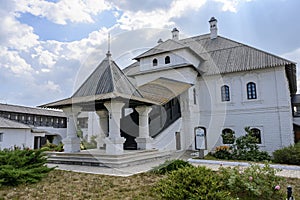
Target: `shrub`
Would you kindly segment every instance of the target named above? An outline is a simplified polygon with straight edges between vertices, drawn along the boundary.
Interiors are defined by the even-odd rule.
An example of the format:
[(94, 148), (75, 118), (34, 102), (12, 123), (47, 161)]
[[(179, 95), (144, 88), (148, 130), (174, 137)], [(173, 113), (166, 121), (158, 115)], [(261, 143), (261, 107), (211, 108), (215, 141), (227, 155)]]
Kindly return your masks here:
[(230, 192), (226, 190), (226, 185), (222, 182), (220, 178), (216, 173), (209, 169), (204, 167), (185, 167), (170, 173), (167, 178), (160, 180), (153, 189), (158, 195), (162, 199), (178, 200), (187, 199), (204, 200), (208, 199), (221, 200), (232, 199), (230, 196)]
[(81, 139), (81, 147), (80, 145), (81, 150), (92, 149), (93, 149), (97, 148), (97, 144), (96, 139), (97, 136), (91, 136), (90, 142), (88, 142), (88, 136), (86, 135), (85, 137)]
[(235, 132), (229, 129), (224, 129), (229, 131), (224, 132), (226, 131), (223, 130), (221, 137), (222, 135), (223, 144), (233, 144), (236, 138), (235, 136)]
[(259, 150), (259, 146), (257, 144), (258, 140), (253, 134), (249, 127), (245, 128), (246, 133), (245, 135), (240, 137), (236, 139), (234, 144), (231, 146), (229, 150), (227, 149), (221, 148), (224, 146), (218, 147), (217, 147), (216, 151), (217, 152), (213, 154), (216, 158), (225, 159), (243, 160), (252, 161), (267, 161), (272, 160), (270, 156), (267, 152)]
[(279, 170), (274, 169), (269, 166), (269, 164), (265, 164), (265, 166), (261, 167), (258, 165), (252, 165), (244, 170), (239, 167), (229, 168), (220, 168), (220, 176), (222, 176), (225, 183), (231, 191), (233, 196), (239, 197), (241, 199), (260, 199), (264, 200), (283, 199), (285, 194), (283, 190), (280, 190), (280, 182), (284, 179), (275, 175)]
[(289, 164), (300, 165), (300, 142), (296, 143), (298, 144), (293, 145), (277, 150), (273, 152), (274, 162), (279, 163), (285, 164)]
[(14, 147), (13, 149), (5, 149), (0, 151), (0, 164), (1, 168), (0, 173), (0, 185), (16, 185), (24, 183), (35, 183), (42, 179), (48, 172), (55, 168), (49, 168), (45, 166), (47, 159), (44, 154), (42, 150), (33, 150), (26, 148), (27, 149), (22, 149), (18, 147)]
[(42, 146), (41, 150), (46, 151), (56, 151), (61, 152), (65, 149), (63, 149), (63, 144), (61, 141), (58, 145), (51, 143), (47, 140), (46, 144)]
[(181, 168), (188, 167), (192, 167), (192, 166), (189, 162), (181, 160), (167, 160), (162, 164), (152, 169), (151, 172), (157, 174), (164, 174), (177, 170)]
[(227, 159), (225, 160), (231, 159), (232, 155), (231, 157), (230, 147), (228, 146), (219, 146), (218, 148), (217, 146), (215, 153), (211, 154), (215, 157), (221, 159)]
[(270, 160), (271, 158), (268, 153), (264, 151), (260, 151), (258, 145), (256, 144), (257, 138), (253, 137), (252, 135), (247, 133), (247, 134), (236, 139), (236, 143), (231, 147), (232, 151), (232, 159), (240, 160), (255, 161), (263, 161)]

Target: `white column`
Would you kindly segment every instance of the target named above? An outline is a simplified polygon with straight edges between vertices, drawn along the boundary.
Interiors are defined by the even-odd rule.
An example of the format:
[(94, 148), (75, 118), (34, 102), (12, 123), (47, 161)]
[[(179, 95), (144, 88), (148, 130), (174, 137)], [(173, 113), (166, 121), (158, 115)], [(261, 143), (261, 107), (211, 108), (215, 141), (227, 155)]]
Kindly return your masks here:
[(150, 137), (149, 130), (149, 114), (152, 109), (151, 107), (147, 106), (139, 106), (134, 109), (139, 113), (139, 138), (138, 136), (135, 140), (137, 143), (137, 148), (140, 149), (152, 149), (152, 143), (153, 139)]
[(105, 108), (106, 107), (109, 112), (109, 136), (105, 138), (104, 143), (105, 141), (106, 147), (106, 153), (108, 154), (115, 155), (122, 154), (123, 152), (123, 145), (125, 141), (125, 138), (121, 137), (120, 128), (120, 122), (122, 111), (122, 107), (126, 104), (120, 101), (112, 100), (109, 102), (104, 103)]
[(108, 111), (104, 110), (100, 110), (95, 112), (98, 114), (99, 118), (100, 131), (98, 135), (97, 136), (96, 140), (97, 144), (97, 149), (105, 149), (105, 144), (104, 140), (105, 138), (108, 134)]
[(77, 117), (81, 110), (81, 108), (79, 107), (70, 107), (66, 108), (63, 108), (63, 112), (66, 114), (67, 118), (67, 137), (63, 139), (64, 148), (64, 152), (70, 153), (75, 152), (79, 152), (80, 150), (80, 138), (78, 138), (77, 133)]

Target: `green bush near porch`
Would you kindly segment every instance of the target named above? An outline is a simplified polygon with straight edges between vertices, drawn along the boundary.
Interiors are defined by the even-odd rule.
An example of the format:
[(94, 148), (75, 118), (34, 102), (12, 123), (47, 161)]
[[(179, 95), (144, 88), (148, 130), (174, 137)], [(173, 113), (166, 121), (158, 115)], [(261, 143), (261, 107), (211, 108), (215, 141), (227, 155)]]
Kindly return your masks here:
[(47, 160), (42, 150), (34, 150), (26, 148), (22, 149), (18, 147), (15, 147), (11, 149), (5, 149), (0, 151), (0, 164), (1, 168), (0, 173), (0, 186), (7, 185), (15, 186), (24, 183), (36, 183), (48, 174), (53, 168), (49, 168), (45, 165)]

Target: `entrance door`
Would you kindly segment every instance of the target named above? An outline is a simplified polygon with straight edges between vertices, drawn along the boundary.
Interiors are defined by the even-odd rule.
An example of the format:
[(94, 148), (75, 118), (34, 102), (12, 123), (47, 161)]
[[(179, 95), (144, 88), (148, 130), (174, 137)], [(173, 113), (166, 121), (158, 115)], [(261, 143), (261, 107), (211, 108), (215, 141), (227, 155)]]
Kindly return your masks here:
[(181, 143), (180, 136), (180, 132), (175, 132), (176, 146), (176, 150), (181, 150)]
[(42, 147), (42, 146), (46, 144), (46, 137), (36, 136), (34, 138), (34, 149), (38, 149)]

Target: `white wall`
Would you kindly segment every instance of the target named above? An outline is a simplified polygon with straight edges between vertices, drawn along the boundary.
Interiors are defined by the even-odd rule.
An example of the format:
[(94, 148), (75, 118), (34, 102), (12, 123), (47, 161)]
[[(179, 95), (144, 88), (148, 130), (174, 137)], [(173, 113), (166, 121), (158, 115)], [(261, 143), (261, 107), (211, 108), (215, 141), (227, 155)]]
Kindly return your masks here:
[(197, 75), (197, 72), (193, 69), (190, 67), (186, 67), (184, 68), (172, 69), (172, 68), (165, 70), (158, 71), (154, 71), (150, 73), (140, 74), (141, 75), (136, 75), (135, 78), (137, 85), (138, 86), (140, 86), (147, 83), (162, 77), (179, 81), (187, 83), (194, 83), (196, 79)]
[(34, 137), (32, 133), (31, 134), (31, 129), (6, 129), (0, 128), (0, 133), (3, 133), (3, 139), (1, 143), (0, 141), (0, 149), (9, 148), (13, 147), (15, 145), (19, 147), (24, 147), (22, 146), (28, 147), (33, 149), (34, 141)]
[[(211, 76), (197, 77), (197, 73), (192, 68), (184, 68), (165, 70), (142, 74), (135, 77), (138, 85), (144, 84), (160, 77), (164, 77), (194, 84), (194, 86), (184, 93), (180, 95), (180, 101), (182, 113), (182, 125), (180, 131), (183, 136), (181, 143), (185, 149), (194, 149), (194, 128), (198, 126), (206, 127), (208, 139), (208, 151), (212, 150), (215, 146), (222, 145), (220, 134), (224, 128), (229, 128), (235, 131), (237, 137), (245, 134), (244, 128), (248, 126), (260, 129), (261, 133), (262, 144), (260, 145), (261, 149), (270, 152), (293, 143), (293, 134), (291, 104), (288, 82), (285, 73), (284, 66), (274, 68), (253, 70), (244, 72), (229, 73), (224, 75), (215, 75)], [(251, 100), (247, 100), (247, 90), (246, 86), (248, 82), (252, 82), (256, 83), (257, 99)], [(221, 102), (221, 86), (225, 84), (230, 87), (230, 102)], [(197, 102), (196, 106), (193, 102), (193, 89), (196, 88)]]
[[(247, 126), (261, 129), (262, 139), (261, 149), (270, 152), (282, 147), (287, 146), (293, 143), (293, 134), (292, 119), (291, 104), (288, 83), (285, 73), (284, 67), (276, 67), (278, 68), (254, 70), (251, 72), (242, 72), (227, 74), (222, 77), (218, 76), (211, 76), (202, 78), (199, 82), (200, 90), (202, 95), (199, 96), (200, 106), (200, 121), (203, 126), (207, 127), (209, 136), (208, 141), (210, 150), (216, 145), (220, 145), (220, 137), (221, 131), (225, 128), (231, 128), (239, 136), (245, 134), (244, 129)], [(249, 82), (255, 82), (257, 91), (257, 99), (251, 100), (247, 100), (247, 93), (246, 84)], [(224, 83), (230, 87), (230, 102), (221, 102), (221, 87)]]
[[(170, 52), (164, 53), (157, 55), (152, 56), (140, 59), (140, 71), (144, 71), (158, 69), (164, 67), (189, 63), (195, 66), (197, 66), (200, 64), (199, 57), (198, 57), (191, 53), (192, 52), (186, 49), (180, 49)], [(170, 57), (170, 62), (169, 64), (165, 64), (165, 57), (168, 56)], [(153, 59), (157, 59), (158, 60), (158, 64), (157, 66), (153, 66)]]

